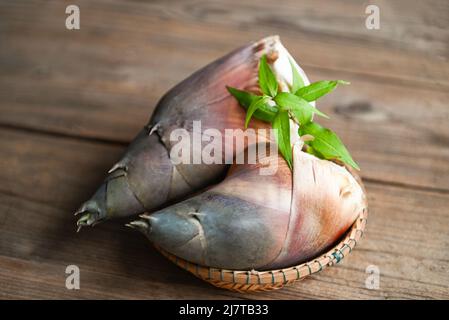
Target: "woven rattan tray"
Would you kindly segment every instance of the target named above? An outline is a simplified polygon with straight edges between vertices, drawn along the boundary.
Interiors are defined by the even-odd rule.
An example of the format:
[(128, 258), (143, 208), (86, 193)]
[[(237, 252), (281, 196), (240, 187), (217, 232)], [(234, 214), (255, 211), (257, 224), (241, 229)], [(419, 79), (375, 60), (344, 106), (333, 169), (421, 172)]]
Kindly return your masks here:
[[(309, 261), (286, 268), (273, 270), (255, 271), (257, 270), (245, 271), (220, 269), (203, 266), (182, 259), (156, 246), (157, 250), (174, 263), (180, 267), (188, 271), (199, 278), (217, 287), (238, 292), (257, 292), (275, 290), (303, 279), (308, 276), (340, 262), (346, 256), (350, 254), (363, 235), (365, 230), (368, 214), (368, 207), (362, 207), (358, 217), (342, 239), (334, 247), (323, 254)], [(358, 173), (348, 166), (345, 166), (362, 188), (365, 194), (367, 194), (362, 181)]]
[(327, 267), (331, 266), (339, 262), (352, 251), (364, 233), (368, 212), (365, 206), (357, 219), (340, 242), (330, 250), (324, 254), (314, 259), (304, 263), (290, 267), (281, 269), (265, 271), (244, 271), (228, 270), (212, 268), (199, 265), (189, 262), (169, 253), (158, 247), (156, 247), (161, 253), (178, 266), (190, 272), (199, 278), (217, 287), (238, 292), (253, 292), (274, 290), (279, 289), (286, 285), (302, 279), (310, 275), (321, 271)]

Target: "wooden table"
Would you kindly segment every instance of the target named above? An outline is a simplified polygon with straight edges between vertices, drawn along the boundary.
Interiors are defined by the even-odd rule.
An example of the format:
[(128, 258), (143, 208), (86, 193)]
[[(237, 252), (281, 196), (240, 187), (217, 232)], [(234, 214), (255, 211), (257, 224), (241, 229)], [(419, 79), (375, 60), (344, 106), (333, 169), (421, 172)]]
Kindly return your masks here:
[[(342, 299), (449, 298), (449, 31), (448, 27), (449, 3), (443, 0), (419, 2), (375, 0), (380, 9), (380, 31), (365, 28), (365, 1), (240, 1), (137, 1), (107, 0), (34, 1), (2, 0), (0, 4), (0, 245), (0, 298), (76, 298), (304, 299)], [(272, 34), (278, 34), (312, 80), (343, 79), (351, 81), (351, 85), (337, 90), (319, 103), (321, 109), (333, 118), (328, 125), (338, 132), (361, 166), (370, 204), (370, 214), (366, 236), (353, 253), (339, 265), (282, 290), (260, 294), (237, 294), (214, 288), (178, 268), (157, 253), (141, 235), (125, 228), (124, 221), (109, 222), (75, 234), (73, 211), (91, 195), (127, 144), (147, 121), (157, 101), (165, 91), (200, 67), (240, 45)], [(65, 7), (76, 3), (81, 9), (81, 30), (66, 30)], [(66, 290), (66, 265), (77, 264), (81, 271), (81, 290)], [(376, 265), (380, 271), (380, 289), (366, 289), (366, 267)]]

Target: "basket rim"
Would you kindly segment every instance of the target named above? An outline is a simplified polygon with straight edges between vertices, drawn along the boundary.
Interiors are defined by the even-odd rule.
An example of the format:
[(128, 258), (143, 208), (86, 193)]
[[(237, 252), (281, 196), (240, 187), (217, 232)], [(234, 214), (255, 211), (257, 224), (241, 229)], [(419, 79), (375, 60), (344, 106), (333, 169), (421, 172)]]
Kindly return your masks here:
[(178, 266), (188, 271), (201, 279), (214, 284), (214, 282), (235, 284), (248, 285), (273, 285), (290, 283), (304, 278), (310, 275), (321, 271), (325, 268), (338, 263), (352, 251), (364, 233), (368, 215), (368, 209), (366, 205), (362, 209), (358, 217), (351, 226), (342, 240), (325, 253), (315, 258), (297, 265), (279, 269), (256, 271), (258, 270), (232, 270), (209, 267), (190, 262), (170, 253), (157, 245), (153, 246), (163, 255)]

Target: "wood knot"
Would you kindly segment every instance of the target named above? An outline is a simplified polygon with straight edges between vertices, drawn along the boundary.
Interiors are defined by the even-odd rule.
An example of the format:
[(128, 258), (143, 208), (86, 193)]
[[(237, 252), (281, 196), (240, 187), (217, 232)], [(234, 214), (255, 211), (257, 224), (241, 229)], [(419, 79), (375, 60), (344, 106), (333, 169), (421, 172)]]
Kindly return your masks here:
[(347, 105), (343, 105), (337, 106), (335, 108), (335, 112), (341, 114), (352, 114), (369, 113), (373, 111), (373, 109), (372, 104), (368, 101), (355, 101)]
[(350, 118), (355, 118), (368, 121), (377, 121), (385, 119), (386, 117), (385, 113), (378, 109), (374, 108), (371, 102), (367, 101), (355, 101), (346, 105), (337, 105), (334, 109), (336, 114), (339, 114), (345, 117)]

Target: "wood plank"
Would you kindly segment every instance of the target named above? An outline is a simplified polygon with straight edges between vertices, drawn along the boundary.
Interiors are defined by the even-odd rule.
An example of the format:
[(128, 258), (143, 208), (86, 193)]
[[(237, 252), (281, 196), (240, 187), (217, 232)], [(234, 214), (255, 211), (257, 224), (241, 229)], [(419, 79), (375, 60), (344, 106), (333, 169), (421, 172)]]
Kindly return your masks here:
[[(141, 235), (123, 227), (124, 221), (106, 223), (76, 234), (74, 228), (73, 210), (96, 186), (103, 174), (101, 169), (108, 166), (120, 152), (122, 147), (41, 135), (32, 135), (12, 130), (1, 130), (0, 148), (3, 152), (0, 165), (4, 169), (0, 194), (0, 281), (5, 289), (4, 297), (57, 297), (78, 298), (84, 297), (124, 298), (161, 297), (184, 298), (204, 297), (213, 298), (261, 298), (265, 299), (338, 298), (449, 298), (449, 262), (446, 253), (449, 242), (449, 194), (413, 190), (372, 183), (367, 184), (370, 208), (370, 215), (367, 233), (360, 245), (342, 264), (295, 285), (273, 293), (238, 295), (213, 288), (176, 267), (156, 252)], [(78, 293), (67, 292), (63, 286), (64, 269), (67, 264), (77, 264), (86, 275), (82, 283), (83, 289)], [(369, 290), (364, 287), (367, 265), (377, 265), (381, 272), (380, 290)], [(41, 293), (36, 290), (37, 282), (46, 282)]]
[[(0, 63), (3, 71), (0, 77), (0, 125), (16, 127), (69, 135), (128, 143), (147, 120), (159, 97), (174, 84), (201, 66), (247, 40), (260, 37), (252, 31), (239, 32), (235, 40), (228, 32), (211, 34), (223, 30), (224, 18), (214, 10), (219, 4), (210, 5), (196, 25), (192, 18), (196, 10), (188, 10), (188, 5), (182, 5), (177, 9), (168, 9), (158, 2), (150, 6), (137, 2), (125, 6), (121, 1), (101, 2), (95, 5), (81, 2), (83, 9), (83, 28), (78, 32), (67, 33), (57, 16), (64, 4), (48, 3), (37, 6), (37, 2), (31, 2), (37, 11), (27, 10), (27, 5), (20, 1), (2, 5), (3, 22), (2, 43), (8, 44), (0, 47)], [(402, 84), (366, 77), (367, 70), (363, 71), (366, 61), (359, 65), (357, 73), (349, 72), (347, 68), (332, 68), (325, 58), (319, 67), (305, 67), (311, 79), (342, 78), (352, 81), (352, 86), (337, 91), (319, 103), (320, 108), (332, 114), (333, 120), (327, 124), (338, 132), (362, 166), (364, 178), (445, 190), (449, 189), (449, 128), (448, 93), (428, 87), (410, 89)], [(412, 68), (425, 68), (412, 72), (422, 74), (432, 70), (430, 79), (436, 79), (434, 71), (445, 72), (449, 70), (440, 60), (421, 57), (401, 67), (406, 73)], [(307, 61), (324, 52), (316, 46), (303, 49), (287, 34), (287, 45), (297, 57), (309, 65)], [(387, 48), (385, 53), (394, 65), (402, 65), (396, 60), (411, 56), (393, 53)], [(221, 18), (213, 25), (220, 29), (209, 28), (210, 17), (218, 14)], [(382, 71), (402, 74), (383, 62)], [(311, 5), (298, 5), (302, 12), (310, 12)], [(269, 4), (263, 2), (262, 12), (273, 11)], [(154, 25), (168, 31), (163, 37)], [(341, 46), (328, 52), (342, 52), (346, 46)], [(352, 56), (350, 65), (356, 65), (360, 59)], [(235, 15), (229, 13), (231, 19), (241, 19), (240, 14)], [(355, 12), (355, 5), (349, 5), (348, 12)], [(330, 13), (325, 11), (321, 15), (321, 20)], [(430, 63), (433, 67), (423, 67), (423, 63)], [(243, 6), (245, 13), (252, 7)], [(340, 62), (334, 60), (333, 65), (340, 66)], [(372, 59), (381, 59), (382, 53)], [(33, 17), (26, 16), (33, 11)]]
[[(182, 52), (189, 47), (196, 47), (202, 51), (216, 49), (219, 55), (234, 48), (239, 44), (271, 34), (281, 34), (284, 40), (305, 66), (342, 70), (395, 79), (400, 79), (441, 88), (448, 87), (448, 60), (447, 33), (444, 24), (449, 8), (443, 3), (438, 4), (439, 15), (434, 14), (429, 24), (429, 11), (401, 2), (391, 6), (388, 2), (382, 2), (385, 14), (385, 27), (378, 31), (369, 31), (364, 27), (364, 4), (340, 5), (337, 11), (332, 6), (320, 6), (325, 10), (311, 10), (317, 6), (311, 1), (306, 4), (288, 3), (281, 6), (270, 2), (257, 3), (257, 9), (252, 5), (227, 5), (221, 2), (210, 4), (180, 1), (144, 3), (117, 1), (79, 2), (83, 9), (83, 27), (77, 34), (67, 33), (58, 16), (65, 8), (65, 3), (16, 2), (5, 7), (3, 11), (7, 22), (3, 26), (17, 38), (17, 30), (29, 40), (31, 36), (57, 39), (65, 44), (66, 51), (80, 46), (81, 42), (73, 43), (73, 39), (94, 42), (98, 51), (98, 39), (109, 46), (99, 50), (105, 54), (133, 56), (141, 53), (142, 48), (148, 46), (154, 47), (163, 43), (178, 44), (178, 51)], [(421, 28), (423, 23), (428, 27), (420, 32), (414, 31)], [(26, 16), (27, 12), (33, 12), (33, 16)], [(183, 44), (183, 49), (179, 51), (179, 44)], [(308, 28), (303, 27), (307, 21)]]
[(332, 0), (299, 1), (293, 0), (283, 0), (274, 2), (269, 0), (260, 0), (256, 2), (244, 2), (237, 0), (205, 0), (197, 1), (173, 0), (169, 1), (159, 0), (147, 5), (153, 12), (164, 18), (176, 18), (185, 21), (204, 22), (223, 25), (234, 28), (254, 30), (259, 29), (270, 31), (275, 28), (298, 34), (305, 34), (314, 37), (357, 43), (363, 42), (370, 46), (376, 46), (380, 45), (443, 56), (447, 56), (448, 52), (447, 40), (449, 36), (449, 31), (445, 28), (449, 6), (446, 1), (436, 0), (410, 5), (408, 1), (401, 0), (391, 1), (381, 0), (374, 3), (379, 7), (380, 13), (381, 28), (373, 32), (365, 27), (365, 10), (368, 4), (363, 2), (356, 1)]
[(0, 167), (5, 168), (2, 172), (2, 182), (0, 186), (0, 191), (27, 199), (38, 201), (44, 203), (52, 202), (58, 207), (67, 210), (75, 210), (80, 203), (90, 197), (104, 178), (104, 174), (113, 163), (119, 159), (123, 147), (105, 144), (104, 145), (93, 142), (85, 143), (72, 139), (67, 139), (44, 135), (31, 135), (26, 132), (17, 132), (13, 130), (0, 130), (0, 141), (2, 153), (0, 160)]
[(31, 261), (0, 256), (0, 282), (1, 286), (0, 299), (200, 299), (204, 300), (211, 299), (238, 299), (231, 295), (221, 292), (209, 286), (196, 283), (191, 284), (164, 282), (154, 278), (130, 278), (126, 275), (115, 275), (103, 271), (91, 270), (80, 264), (80, 290), (68, 290), (65, 286), (66, 275), (65, 271), (66, 265), (60, 262), (54, 263)]
[[(349, 86), (338, 88), (334, 93), (320, 100), (318, 106), (332, 117), (331, 121), (319, 120), (324, 126), (329, 126), (339, 134), (362, 168), (362, 176), (371, 179), (441, 189), (449, 189), (449, 111), (447, 104), (449, 93), (435, 92), (427, 90), (415, 90), (411, 91), (400, 86), (372, 84), (356, 77), (345, 78), (353, 83)], [(130, 94), (116, 90), (104, 90), (99, 87), (94, 88), (72, 87), (61, 83), (27, 80), (21, 81), (21, 90), (14, 90), (16, 84), (0, 81), (0, 94), (3, 98), (1, 123), (15, 126), (71, 135), (117, 141), (125, 143), (133, 137), (147, 121), (151, 103), (138, 99), (133, 100)], [(312, 72), (310, 76), (312, 80), (331, 78), (338, 78), (340, 74)], [(155, 104), (157, 98), (151, 95), (145, 96)], [(128, 104), (125, 112), (122, 105)]]

